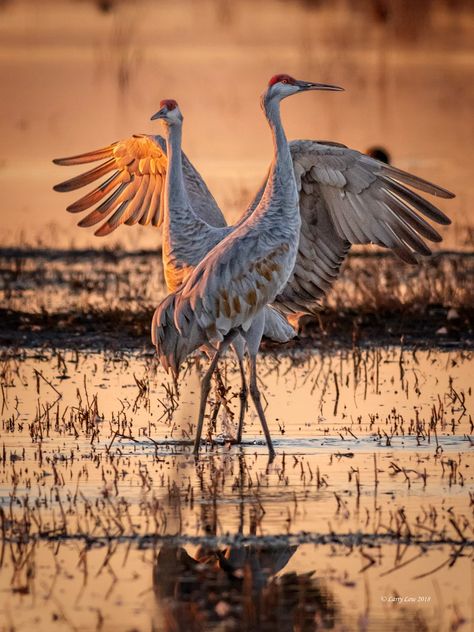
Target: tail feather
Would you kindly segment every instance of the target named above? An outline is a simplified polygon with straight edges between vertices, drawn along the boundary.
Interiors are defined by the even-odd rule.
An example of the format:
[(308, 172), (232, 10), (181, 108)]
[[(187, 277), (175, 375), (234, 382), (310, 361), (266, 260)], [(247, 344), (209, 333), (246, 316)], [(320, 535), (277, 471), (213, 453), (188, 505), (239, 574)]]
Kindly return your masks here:
[[(161, 363), (166, 372), (171, 371), (176, 380), (178, 376), (180, 367), (188, 355), (202, 345), (209, 341), (209, 337), (202, 330), (194, 317), (194, 313), (188, 301), (182, 300), (176, 306), (176, 300), (180, 292), (168, 295), (155, 310), (151, 325), (151, 337)], [(287, 342), (296, 336), (296, 332), (285, 317), (275, 308), (268, 305), (265, 309), (265, 320), (264, 335), (277, 342)]]
[(287, 342), (296, 336), (296, 332), (285, 317), (278, 310), (273, 307), (268, 305), (265, 309), (265, 316), (264, 335), (274, 341), (282, 343)]
[(176, 324), (175, 317), (177, 293), (172, 293), (165, 298), (156, 309), (151, 323), (151, 337), (161, 363), (166, 371), (171, 371), (175, 379), (178, 377), (180, 366), (189, 355), (205, 342), (201, 332), (191, 310), (189, 319), (183, 319), (179, 330)]
[(167, 372), (170, 370), (176, 379), (179, 374), (179, 370), (182, 363), (190, 352), (186, 339), (178, 331), (174, 322), (175, 294), (169, 294), (160, 304), (155, 311), (152, 321), (151, 328), (151, 337), (161, 363), (163, 367)]

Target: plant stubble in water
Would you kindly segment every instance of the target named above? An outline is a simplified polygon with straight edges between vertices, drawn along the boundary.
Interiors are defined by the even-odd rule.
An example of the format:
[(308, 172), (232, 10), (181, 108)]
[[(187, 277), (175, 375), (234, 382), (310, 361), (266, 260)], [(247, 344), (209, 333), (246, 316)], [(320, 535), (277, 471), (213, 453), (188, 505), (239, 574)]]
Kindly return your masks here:
[(195, 629), (314, 629), (323, 624), (331, 629), (438, 629), (468, 621), (471, 584), (466, 580), (472, 560), (472, 391), (470, 381), (471, 354), (467, 352), (415, 352), (398, 348), (263, 356), (258, 364), (278, 456), (269, 466), (257, 419), (250, 410), (242, 449), (225, 443), (234, 428), (238, 385), (236, 366), (228, 359), (223, 370), (229, 387), (222, 417), (196, 464), (186, 443), (192, 438), (197, 404), (199, 363), (189, 363), (178, 396), (149, 355), (30, 351), (2, 357), (1, 556), (2, 619), (21, 629), (79, 628), (175, 630), (192, 620)]

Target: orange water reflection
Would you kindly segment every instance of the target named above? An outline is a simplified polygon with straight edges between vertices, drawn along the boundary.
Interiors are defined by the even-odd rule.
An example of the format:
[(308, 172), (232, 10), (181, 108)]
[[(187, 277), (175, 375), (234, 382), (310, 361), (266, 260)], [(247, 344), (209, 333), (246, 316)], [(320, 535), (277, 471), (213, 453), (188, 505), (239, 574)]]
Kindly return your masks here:
[[(1, 368), (2, 416), (0, 466), (0, 595), (0, 618), (20, 630), (78, 628), (179, 630), (192, 614), (194, 629), (276, 629), (275, 614), (284, 630), (314, 630), (322, 622), (334, 630), (436, 629), (438, 620), (444, 626), (470, 624), (471, 570), (474, 537), (470, 491), (473, 485), (471, 355), (466, 352), (430, 352), (377, 349), (260, 357), (259, 369), (268, 402), (267, 415), (276, 439), (277, 458), (270, 466), (254, 415), (249, 413), (244, 446), (207, 445), (197, 463), (181, 440), (192, 434), (196, 411), (199, 373), (196, 362), (189, 366), (177, 401), (162, 371), (148, 355), (62, 352), (31, 352), (3, 357)], [(228, 407), (211, 438), (233, 432), (232, 410), (237, 371), (230, 358), (223, 369), (230, 386)]]

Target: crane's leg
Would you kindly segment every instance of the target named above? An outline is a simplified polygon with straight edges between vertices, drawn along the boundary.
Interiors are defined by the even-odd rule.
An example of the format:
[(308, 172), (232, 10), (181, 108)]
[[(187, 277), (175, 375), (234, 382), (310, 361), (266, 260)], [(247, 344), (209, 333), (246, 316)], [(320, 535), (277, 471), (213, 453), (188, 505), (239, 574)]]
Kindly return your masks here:
[[(225, 395), (226, 391), (221, 373), (219, 368), (217, 365), (214, 372), (215, 384), (216, 400), (210, 421), (211, 423), (211, 428), (216, 429), (216, 421), (221, 407), (224, 401), (225, 403)], [(210, 345), (206, 345), (203, 349), (209, 360), (211, 362), (216, 352), (214, 348)], [(236, 348), (237, 357), (239, 353)]]
[(275, 453), (270, 434), (261, 402), (261, 398), (257, 383), (256, 363), (256, 359), (262, 336), (265, 322), (263, 309), (255, 318), (249, 330), (243, 334), (245, 338), (249, 355), (250, 381), (250, 393), (259, 417), (265, 437), (269, 453), (270, 462), (275, 458)]
[(194, 447), (194, 454), (198, 454), (201, 438), (206, 404), (210, 389), (211, 379), (218, 363), (220, 357), (225, 351), (231, 343), (237, 334), (237, 332), (231, 331), (220, 344), (214, 356), (208, 369), (201, 382), (201, 396), (199, 414), (195, 440)]
[(269, 452), (270, 462), (275, 456), (275, 452), (268, 427), (261, 401), (261, 396), (257, 384), (256, 361), (256, 354), (249, 355), (250, 379), (250, 393), (259, 417), (265, 437)]
[[(216, 401), (211, 418), (211, 425), (214, 427), (222, 402), (220, 394), (223, 383), (218, 366), (215, 371), (215, 375)], [(211, 363), (216, 352), (214, 348), (210, 345), (204, 345), (203, 350), (207, 357)]]
[(211, 417), (211, 426), (215, 431), (216, 427), (216, 422), (222, 403), (223, 393), (225, 393), (225, 389), (222, 377), (218, 366), (217, 366), (214, 373), (215, 383), (216, 400), (213, 411)]
[(243, 338), (239, 337), (234, 341), (233, 345), (238, 361), (241, 378), (241, 388), (239, 394), (240, 404), (238, 429), (236, 443), (240, 444), (242, 440), (243, 427), (245, 414), (248, 408), (248, 390), (245, 372), (244, 361), (245, 346)]
[[(232, 343), (238, 362), (241, 379), (241, 387), (239, 393), (240, 404), (239, 411), (239, 419), (236, 443), (240, 444), (242, 440), (243, 425), (245, 414), (248, 409), (248, 390), (246, 378), (244, 362), (245, 346), (245, 340), (239, 336)], [(211, 417), (211, 427), (215, 427), (216, 422), (219, 411), (222, 404), (222, 399), (225, 389), (222, 377), (218, 365), (215, 370), (216, 392), (216, 402)], [(216, 350), (206, 348), (206, 354), (211, 362)]]

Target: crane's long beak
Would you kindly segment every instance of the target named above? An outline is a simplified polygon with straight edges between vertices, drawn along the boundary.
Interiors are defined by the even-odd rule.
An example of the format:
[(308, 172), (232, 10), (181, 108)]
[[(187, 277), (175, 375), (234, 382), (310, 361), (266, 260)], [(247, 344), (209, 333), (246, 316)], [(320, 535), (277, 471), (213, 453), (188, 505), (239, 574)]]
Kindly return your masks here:
[(344, 88), (335, 85), (329, 84), (308, 82), (302, 81), (296, 81), (296, 85), (303, 91), (308, 90), (314, 90), (337, 91), (344, 91)]
[(167, 112), (168, 112), (166, 107), (163, 107), (152, 116), (150, 120), (162, 119), (166, 117)]

